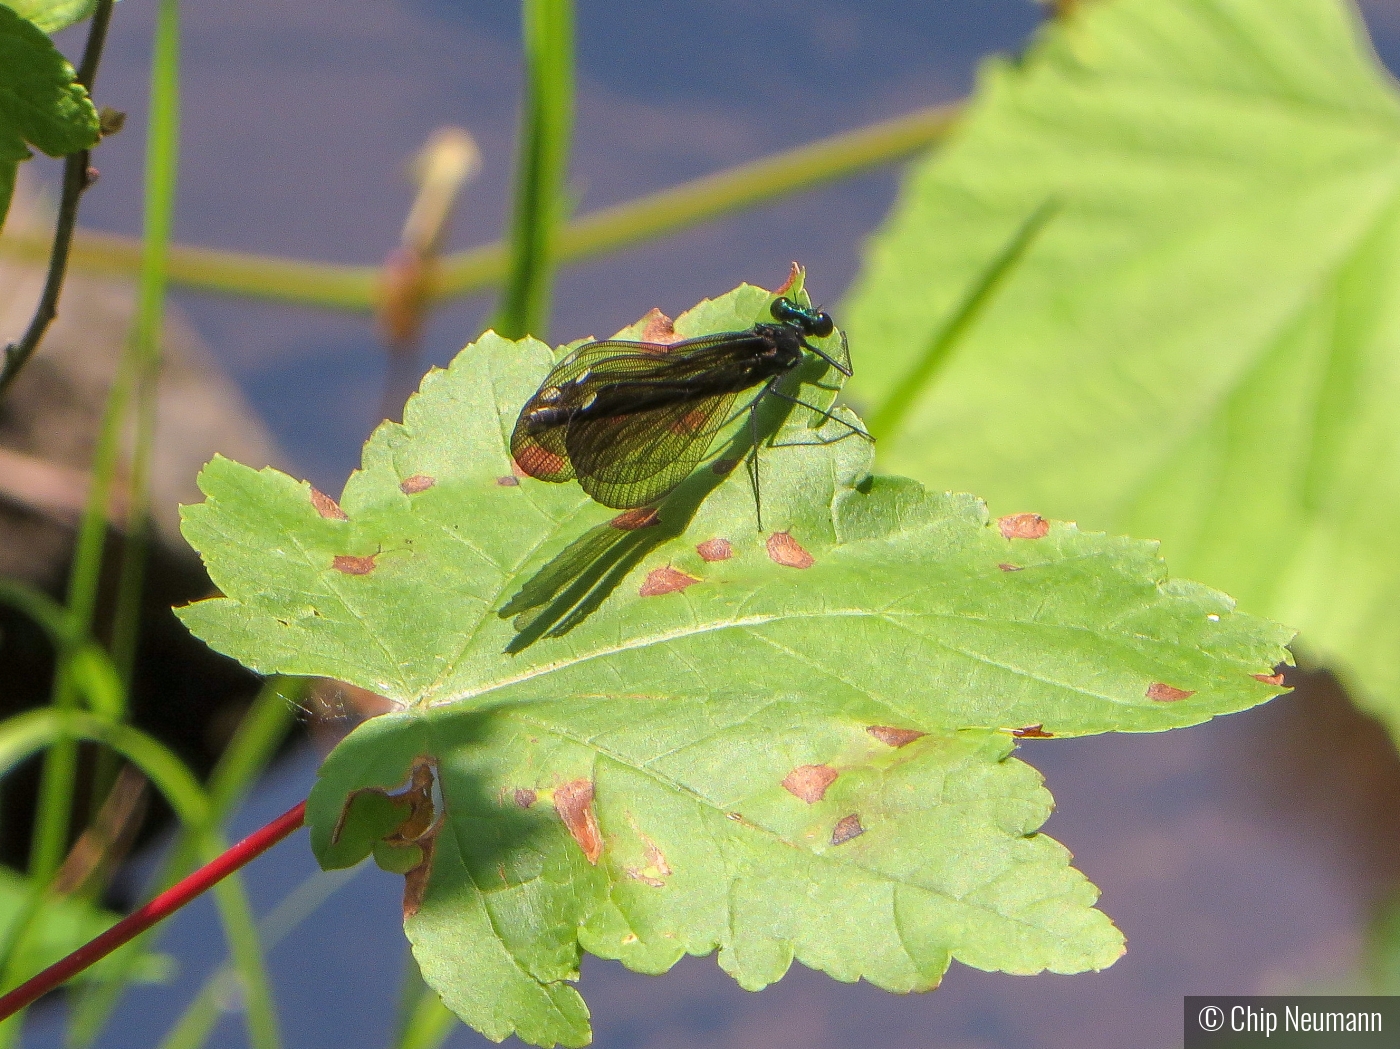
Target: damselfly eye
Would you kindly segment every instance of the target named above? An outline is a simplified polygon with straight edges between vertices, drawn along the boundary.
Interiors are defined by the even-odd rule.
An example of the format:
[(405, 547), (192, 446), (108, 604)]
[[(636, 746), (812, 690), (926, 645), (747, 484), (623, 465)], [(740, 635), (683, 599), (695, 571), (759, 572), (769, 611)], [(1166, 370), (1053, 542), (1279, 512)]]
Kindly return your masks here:
[(770, 307), (770, 313), (777, 321), (790, 323), (803, 315), (805, 311), (793, 301), (784, 297), (779, 297), (773, 301)]

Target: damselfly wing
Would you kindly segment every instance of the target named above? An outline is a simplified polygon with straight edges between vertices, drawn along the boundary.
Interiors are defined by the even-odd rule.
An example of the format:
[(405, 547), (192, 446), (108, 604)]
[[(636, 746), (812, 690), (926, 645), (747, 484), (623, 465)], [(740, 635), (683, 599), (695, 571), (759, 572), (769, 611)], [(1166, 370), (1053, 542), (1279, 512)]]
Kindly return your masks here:
[[(606, 506), (622, 509), (649, 505), (667, 494), (705, 460), (716, 435), (733, 417), (738, 395), (759, 385), (761, 389), (747, 407), (752, 422), (759, 401), (776, 390), (777, 383), (800, 363), (807, 350), (849, 377), (850, 368), (808, 341), (829, 336), (836, 330), (830, 315), (780, 297), (771, 304), (772, 323), (760, 323), (747, 330), (706, 335), (665, 346), (617, 340), (585, 344), (554, 367), (520, 413), (511, 438), (512, 455), (525, 474), (553, 483), (576, 479), (587, 494)], [(749, 462), (757, 499), (756, 438)], [(828, 418), (836, 418), (816, 406), (804, 405)]]

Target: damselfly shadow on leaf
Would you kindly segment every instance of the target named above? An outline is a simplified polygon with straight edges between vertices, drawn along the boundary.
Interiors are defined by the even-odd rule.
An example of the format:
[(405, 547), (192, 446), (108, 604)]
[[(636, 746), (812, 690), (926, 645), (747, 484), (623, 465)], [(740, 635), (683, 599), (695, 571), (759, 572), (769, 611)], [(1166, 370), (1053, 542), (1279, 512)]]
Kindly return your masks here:
[[(590, 614), (647, 552), (661, 542), (682, 534), (705, 496), (724, 479), (725, 469), (697, 470), (708, 458), (720, 465), (746, 460), (758, 527), (763, 528), (758, 448), (771, 440), (794, 407), (800, 407), (845, 430), (840, 436), (871, 437), (864, 429), (779, 387), (788, 379), (817, 379), (809, 373), (851, 375), (845, 337), (826, 313), (779, 295), (768, 304), (771, 321), (762, 321), (745, 330), (717, 332), (670, 343), (611, 340), (583, 344), (557, 364), (521, 410), (510, 441), (513, 457), (525, 475), (555, 483), (577, 480), (586, 493), (605, 506), (631, 511), (582, 535), (532, 577), (498, 614), (515, 617), (518, 634), (506, 650), (516, 653), (542, 636), (560, 636)], [(710, 455), (716, 436), (737, 422), (721, 456)], [(839, 356), (813, 343), (840, 335)], [(758, 392), (735, 410), (741, 395), (756, 388)], [(828, 443), (821, 439), (786, 443)], [(776, 400), (782, 410), (766, 410)]]

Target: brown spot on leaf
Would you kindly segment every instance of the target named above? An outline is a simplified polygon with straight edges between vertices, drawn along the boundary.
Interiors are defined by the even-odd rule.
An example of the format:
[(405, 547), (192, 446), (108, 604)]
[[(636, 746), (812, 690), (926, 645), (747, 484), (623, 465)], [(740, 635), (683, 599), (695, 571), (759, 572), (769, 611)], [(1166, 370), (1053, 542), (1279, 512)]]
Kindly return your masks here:
[(665, 879), (673, 874), (664, 854), (652, 840), (642, 835), (645, 846), (646, 864), (635, 867), (624, 867), (626, 874), (630, 877), (654, 888), (663, 888), (666, 884)]
[(718, 458), (711, 464), (711, 468), (714, 473), (720, 476), (724, 476), (731, 472), (738, 464), (738, 460), (725, 458)]
[(348, 575), (366, 575), (374, 571), (377, 554), (365, 556), (338, 555), (333, 558), (332, 566), (335, 570)]
[(593, 806), (594, 789), (592, 783), (585, 779), (577, 779), (553, 790), (553, 803), (570, 835), (580, 847), (589, 863), (596, 866), (603, 850), (603, 841)]
[(838, 821), (833, 830), (830, 843), (834, 846), (842, 844), (865, 833), (865, 829), (861, 824), (858, 814), (851, 814)]
[(713, 538), (696, 545), (696, 551), (707, 562), (712, 562), (730, 559), (733, 555), (733, 550), (731, 544), (723, 538)]
[(1011, 729), (1011, 736), (1018, 738), (1053, 738), (1054, 734), (1050, 732), (1045, 731), (1041, 723), (1021, 728)]
[(1161, 702), (1174, 702), (1186, 699), (1195, 694), (1195, 690), (1183, 690), (1164, 683), (1157, 682), (1150, 684), (1145, 693), (1148, 699)]
[(310, 490), (312, 504), (320, 516), (325, 519), (347, 521), (348, 517), (335, 500), (320, 491), (313, 486)]
[(514, 474), (508, 475), (498, 476), (495, 480), (496, 486), (509, 487), (519, 487), (519, 480)]
[(1050, 531), (1050, 522), (1037, 513), (1019, 513), (1005, 516), (998, 519), (998, 527), (1002, 535), (1008, 539), (1038, 539), (1044, 537)]
[(434, 477), (421, 474), (415, 474), (401, 481), (399, 487), (405, 495), (417, 494), (432, 488), (436, 482)]
[(869, 726), (866, 731), (877, 740), (893, 748), (900, 748), (924, 736), (924, 732), (915, 729), (886, 726)]
[(658, 307), (654, 307), (640, 320), (643, 326), (639, 341), (645, 344), (669, 345), (679, 340), (680, 336), (675, 332), (672, 319), (666, 315)]
[(782, 781), (783, 788), (799, 799), (809, 804), (813, 804), (821, 800), (829, 787), (837, 778), (839, 774), (836, 770), (825, 764), (797, 766)]
[(522, 448), (518, 465), (528, 476), (546, 476), (558, 473), (563, 469), (565, 464), (563, 458), (537, 445), (527, 444)]
[(1284, 686), (1284, 675), (1280, 673), (1270, 675), (1262, 674), (1256, 674), (1252, 675), (1253, 678), (1263, 683), (1273, 686)]
[(809, 569), (816, 561), (787, 531), (773, 533), (767, 541), (767, 552), (771, 560), (780, 565), (798, 569)]
[(537, 792), (530, 788), (519, 787), (515, 789), (513, 793), (513, 798), (516, 805), (522, 809), (529, 809), (537, 802)]
[(670, 566), (665, 566), (653, 570), (648, 574), (638, 592), (641, 597), (659, 596), (683, 590), (702, 581)]
[(790, 270), (783, 284), (777, 289), (775, 289), (774, 294), (779, 296), (784, 295), (790, 290), (801, 275), (801, 266), (794, 260), (790, 265)]
[(997, 565), (999, 569), (1004, 572), (1018, 572), (1023, 570), (1023, 567), (1013, 564), (1004, 562)]
[(641, 507), (627, 510), (614, 517), (609, 523), (615, 529), (626, 531), (634, 531), (652, 527), (660, 522), (659, 511), (654, 507)]

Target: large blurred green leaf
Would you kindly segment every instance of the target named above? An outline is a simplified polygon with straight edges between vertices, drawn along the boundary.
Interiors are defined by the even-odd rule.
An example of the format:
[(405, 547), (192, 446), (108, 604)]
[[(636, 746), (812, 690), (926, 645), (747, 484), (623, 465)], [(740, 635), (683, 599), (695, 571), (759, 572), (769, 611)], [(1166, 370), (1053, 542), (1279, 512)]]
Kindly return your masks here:
[[(338, 504), (284, 475), (215, 459), (200, 477), (207, 501), (185, 510), (185, 530), (224, 596), (181, 609), (182, 619), (213, 646), (264, 672), (332, 675), (384, 694), (403, 709), (360, 726), (328, 758), (308, 811), (322, 864), (348, 866), (372, 852), (384, 867), (407, 872), (406, 928), (425, 979), (464, 1020), (492, 1037), (577, 1045), (588, 1039), (587, 1010), (572, 986), (583, 949), (649, 973), (711, 950), (745, 988), (778, 980), (792, 961), (899, 991), (934, 987), (953, 957), (988, 970), (1076, 972), (1108, 966), (1122, 951), (1122, 936), (1093, 905), (1097, 894), (1060, 845), (1037, 832), (1052, 805), (1036, 771), (1013, 757), (1016, 731), (1046, 736), (1165, 729), (1258, 704), (1280, 690), (1271, 668), (1286, 657), (1287, 630), (1236, 612), (1221, 593), (1168, 578), (1152, 544), (1091, 534), (1033, 517), (992, 523), (979, 501), (868, 473), (870, 446), (796, 408), (763, 452), (764, 522), (780, 532), (759, 534), (744, 470), (700, 469), (660, 507), (660, 524), (632, 531), (573, 486), (516, 478), (505, 444), (518, 410), (556, 358), (535, 340), (512, 343), (489, 333), (425, 381), (400, 424), (380, 426)], [(513, 595), (557, 591), (540, 580), (589, 579), (586, 561), (620, 543), (636, 543), (605, 577), (617, 583), (573, 629), (518, 647), (541, 603), (517, 596), (515, 623), (497, 614)], [(747, 285), (678, 319), (683, 335), (745, 328), (766, 316), (772, 294)], [(747, 431), (740, 424), (722, 459), (737, 458)]]
[(55, 33), (90, 16), (96, 5), (96, 0), (0, 0), (0, 4), (10, 8), (46, 33)]
[(75, 72), (42, 31), (4, 4), (0, 4), (0, 228), (8, 210), (18, 163), (32, 156), (26, 143), (53, 157), (62, 156), (93, 146), (98, 140), (98, 116), (84, 88), (75, 82)]
[[(1350, 6), (1328, 0), (1103, 0), (1048, 28), (1021, 64), (991, 63), (963, 127), (947, 149), (915, 167), (887, 227), (874, 238), (846, 317), (860, 362), (856, 390), (875, 410), (912, 392), (907, 411), (877, 434), (882, 462), (934, 486), (978, 491), (1000, 512), (1031, 510), (1160, 540), (1175, 569), (1229, 590), (1246, 609), (1298, 624), (1304, 649), (1338, 670), (1400, 732), (1400, 108)], [(1009, 270), (928, 383), (920, 362), (1026, 221), (1049, 200), (1055, 214)]]

